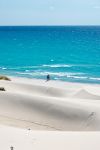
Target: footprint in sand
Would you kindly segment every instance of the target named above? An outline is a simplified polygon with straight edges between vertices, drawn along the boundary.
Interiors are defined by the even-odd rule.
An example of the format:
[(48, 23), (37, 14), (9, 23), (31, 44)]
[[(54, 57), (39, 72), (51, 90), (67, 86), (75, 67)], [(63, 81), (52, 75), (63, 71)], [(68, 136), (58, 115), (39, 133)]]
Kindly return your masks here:
[(87, 118), (86, 122), (85, 120), (83, 124), (84, 129), (86, 129), (86, 127), (88, 127), (94, 120), (96, 116), (96, 113), (95, 112), (91, 112)]
[(94, 112), (90, 112), (92, 113), (88, 116), (86, 126), (89, 126), (95, 118), (96, 117), (96, 113)]

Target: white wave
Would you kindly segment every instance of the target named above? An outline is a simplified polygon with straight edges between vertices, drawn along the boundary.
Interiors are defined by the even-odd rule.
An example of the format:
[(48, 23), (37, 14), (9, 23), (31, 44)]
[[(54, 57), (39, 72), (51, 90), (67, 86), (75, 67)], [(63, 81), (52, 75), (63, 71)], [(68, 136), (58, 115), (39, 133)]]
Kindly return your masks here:
[(78, 79), (88, 79), (88, 77), (84, 76), (76, 76), (68, 75), (67, 77)]
[(55, 60), (52, 59), (49, 61), (53, 62)]
[(65, 72), (40, 72), (41, 75), (45, 75), (49, 74), (54, 76), (65, 77), (63, 76), (68, 77), (68, 75), (78, 75), (79, 74), (80, 75), (82, 73), (77, 73)]
[(100, 81), (100, 78), (96, 78), (87, 76), (79, 76), (83, 74), (79, 73), (73, 73), (63, 72), (65, 73), (59, 72), (16, 72), (17, 74), (24, 75), (29, 75), (34, 77), (35, 76), (39, 77), (40, 76), (46, 76), (48, 74), (53, 77), (54, 77), (55, 81), (56, 80), (60, 79), (64, 77), (67, 79), (67, 78), (76, 79), (81, 79), (86, 80), (84, 79), (91, 80)]
[(9, 69), (3, 66), (1, 67), (0, 68), (0, 69), (4, 70)]
[(79, 75), (83, 73), (78, 73), (64, 72), (30, 72), (26, 71), (28, 72), (17, 72), (15, 73), (25, 75), (38, 76), (46, 76), (48, 74), (52, 76), (65, 77), (73, 77), (73, 78), (77, 76), (75, 75)]
[(77, 79), (85, 79), (92, 80), (96, 80), (100, 81), (100, 78), (97, 78), (85, 76), (77, 76), (69, 75), (66, 77)]
[[(34, 66), (36, 65), (32, 66), (19, 66), (9, 68), (11, 67), (8, 68), (10, 69), (24, 69), (29, 70), (27, 69), (41, 68), (46, 68), (44, 67), (51, 68), (64, 68), (77, 67), (85, 67), (90, 65), (79, 65), (75, 64), (77, 65), (71, 64), (51, 64), (53, 65), (44, 64), (42, 65), (38, 65)], [(53, 61), (53, 60), (52, 59), (52, 61)]]
[(41, 66), (20, 66), (22, 67), (18, 66), (16, 67), (12, 67), (8, 69), (24, 69), (28, 70), (28, 69), (40, 67)]
[(60, 79), (56, 77), (54, 79), (56, 80)]
[(91, 80), (100, 80), (100, 78), (98, 78), (90, 77)]
[(62, 64), (54, 64), (52, 65), (43, 65), (43, 67), (48, 67), (55, 68), (68, 67), (72, 67), (72, 65)]
[[(81, 65), (77, 64), (55, 64), (47, 65), (49, 64), (45, 64), (41, 65), (37, 65), (35, 66), (36, 65), (32, 66), (22, 66), (8, 67), (6, 68), (5, 66), (1, 67), (0, 68), (4, 70), (8, 69), (11, 70), (24, 69), (26, 70), (33, 69), (37, 68), (35, 69), (40, 68), (65, 68), (78, 67), (100, 67), (100, 65), (85, 65), (79, 64)], [(53, 60), (52, 59), (52, 61), (53, 61)]]
[(68, 67), (73, 67), (71, 65), (63, 64), (55, 64), (51, 65), (43, 64), (45, 65), (32, 66), (23, 66), (19, 67), (21, 66), (13, 67), (10, 68), (9, 66), (9, 69), (27, 69), (25, 70), (37, 68), (42, 68), (49, 67), (47, 68), (51, 67), (49, 68), (55, 68)]
[(77, 64), (54, 64), (50, 65), (44, 64), (43, 67), (48, 67), (55, 68), (59, 67), (57, 68), (64, 67), (100, 67), (100, 65), (93, 65), (89, 64), (91, 65), (85, 64), (79, 64), (81, 65)]
[(25, 70), (25, 72), (29, 72), (29, 70)]
[(2, 70), (6, 70), (8, 68), (3, 67)]
[(23, 72), (16, 72), (17, 74), (24, 75), (33, 75), (33, 73)]

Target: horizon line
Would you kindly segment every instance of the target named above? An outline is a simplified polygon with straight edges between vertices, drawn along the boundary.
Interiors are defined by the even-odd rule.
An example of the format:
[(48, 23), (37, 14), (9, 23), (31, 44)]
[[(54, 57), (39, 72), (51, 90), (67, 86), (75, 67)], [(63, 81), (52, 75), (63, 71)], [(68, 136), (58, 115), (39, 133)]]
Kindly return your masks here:
[(41, 26), (39, 27), (44, 26), (44, 27), (48, 26), (52, 26), (50, 27), (55, 26), (59, 26), (57, 27), (62, 26), (62, 27), (66, 26), (64, 27), (69, 26), (100, 26), (100, 25), (0, 25), (0, 27), (34, 27)]

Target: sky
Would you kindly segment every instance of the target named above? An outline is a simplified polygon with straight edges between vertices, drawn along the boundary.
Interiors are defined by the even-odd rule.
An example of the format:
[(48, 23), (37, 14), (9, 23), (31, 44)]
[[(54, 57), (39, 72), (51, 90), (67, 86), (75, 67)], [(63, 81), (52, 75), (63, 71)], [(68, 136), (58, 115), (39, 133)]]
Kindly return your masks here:
[(3, 25), (100, 25), (100, 0), (0, 0), (0, 23), (1, 27)]

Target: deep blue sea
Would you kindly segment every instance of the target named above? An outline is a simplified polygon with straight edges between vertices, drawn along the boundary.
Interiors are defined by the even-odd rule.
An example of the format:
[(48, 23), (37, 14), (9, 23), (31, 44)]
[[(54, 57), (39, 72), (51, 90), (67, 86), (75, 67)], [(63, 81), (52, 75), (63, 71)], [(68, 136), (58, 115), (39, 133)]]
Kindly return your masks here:
[(25, 77), (32, 78), (38, 78), (45, 79), (47, 74), (50, 74), (52, 80), (58, 80), (75, 82), (94, 83), (100, 83), (100, 26), (30, 26), (6, 27), (2, 27), (1, 25), (0, 30), (0, 74), (15, 76)]

